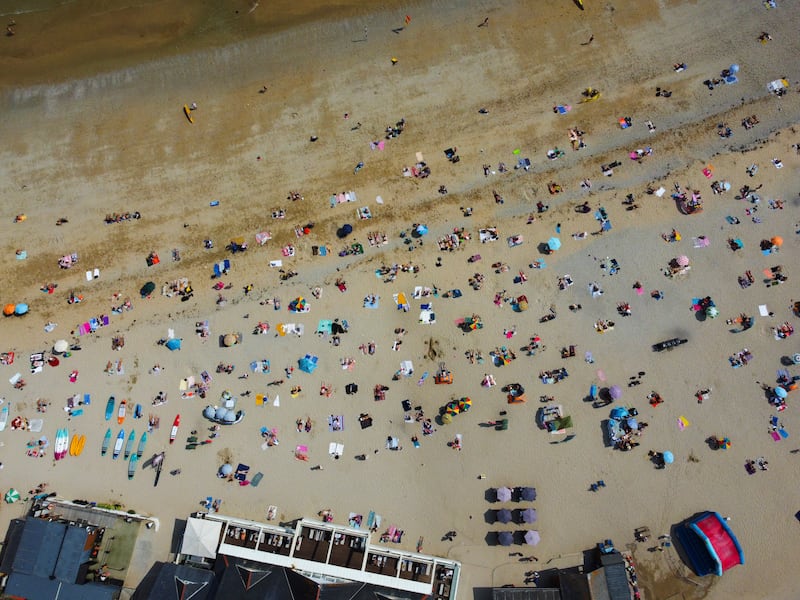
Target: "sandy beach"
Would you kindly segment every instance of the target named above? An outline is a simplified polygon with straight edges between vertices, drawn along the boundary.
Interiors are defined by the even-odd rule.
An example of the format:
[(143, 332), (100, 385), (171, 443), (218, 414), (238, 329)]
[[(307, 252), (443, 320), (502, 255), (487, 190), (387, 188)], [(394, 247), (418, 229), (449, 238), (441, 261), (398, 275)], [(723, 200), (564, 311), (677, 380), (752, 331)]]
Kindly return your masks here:
[[(179, 3), (169, 0), (123, 11), (91, 11), (84, 2), (13, 16), (15, 33), (0, 43), (0, 195), (0, 262), (4, 276), (2, 305), (26, 303), (29, 314), (0, 319), (0, 352), (15, 352), (14, 364), (0, 366), (0, 392), (11, 417), (44, 418), (43, 432), (0, 431), (0, 485), (26, 491), (45, 481), (63, 497), (115, 502), (160, 519), (163, 527), (152, 535), (153, 560), (169, 559), (173, 520), (183, 518), (209, 496), (222, 499), (221, 513), (262, 521), (273, 504), (283, 522), (330, 508), (339, 523), (373, 510), (405, 532), (401, 546), (462, 560), (461, 598), (477, 597), (472, 589), (523, 583), (525, 571), (578, 564), (580, 552), (607, 538), (633, 553), (644, 598), (794, 598), (795, 578), (787, 558), (800, 549), (792, 492), (800, 482), (796, 463), (800, 425), (791, 391), (781, 413), (768, 400), (781, 368), (796, 376), (797, 337), (776, 338), (774, 327), (797, 324), (798, 191), (799, 9), (790, 4), (618, 0), (613, 4), (558, 2), (533, 10), (526, 3), (423, 2), (371, 11), (344, 2), (337, 11), (315, 4), (229, 2), (174, 17)], [(656, 552), (658, 535), (703, 509), (728, 516), (747, 560), (720, 578), (695, 578), (674, 551)], [(144, 432), (151, 414), (161, 419), (150, 435), (146, 455), (166, 450), (165, 472), (156, 488), (149, 469), (128, 481), (126, 463), (99, 455), (107, 423), (105, 401), (110, 396), (143, 406), (144, 419), (127, 416), (122, 428)], [(493, 487), (536, 486), (539, 546), (497, 547), (495, 531), (527, 529), (526, 525), (493, 523), (494, 509), (530, 506), (491, 502)], [(59, 460), (26, 457), (27, 443), (64, 427), (88, 438), (83, 455)], [(247, 416), (192, 451), (184, 446), (192, 430), (204, 440), (213, 424), (201, 415), (228, 389)], [(630, 452), (609, 445), (605, 424), (614, 406), (635, 407), (647, 426)], [(541, 396), (552, 396), (575, 423), (569, 434), (549, 434), (536, 425)], [(64, 339), (81, 349), (31, 375), (28, 358)], [(259, 487), (237, 485), (215, 476), (226, 461), (265, 474)], [(181, 399), (181, 381), (207, 370), (213, 379), (205, 398)], [(702, 213), (682, 215), (674, 199), (675, 185), (703, 196)], [(602, 407), (588, 398), (591, 386), (621, 388), (621, 397)], [(161, 294), (163, 284), (186, 277), (194, 290), (189, 299)], [(466, 396), (472, 407), (443, 425), (439, 409)], [(404, 400), (433, 420), (434, 434), (424, 436), (420, 420), (405, 420)], [(316, 334), (320, 319), (348, 323), (340, 339)], [(501, 388), (516, 382), (526, 387), (527, 403), (509, 405)], [(72, 395), (92, 395), (82, 415), (70, 418), (63, 408)], [(440, 250), (437, 240), (461, 228), (470, 237), (452, 251)], [(20, 503), (1, 506), (0, 528), (25, 512)], [(712, 297), (720, 316), (706, 319), (692, 301)], [(489, 352), (504, 346), (516, 355), (507, 365), (494, 366)], [(557, 384), (544, 384), (538, 374), (564, 367), (570, 375)], [(672, 451), (675, 463), (657, 470), (647, 454)], [(110, 324), (80, 336), (80, 324), (105, 314)], [(706, 86), (735, 63), (738, 83)], [(652, 345), (675, 337), (689, 342), (668, 352), (653, 352)], [(670, 262), (683, 255), (692, 269), (669, 278)], [(433, 383), (441, 362), (454, 374), (452, 386)], [(790, 85), (782, 97), (767, 92), (767, 83), (783, 77)], [(158, 344), (172, 329), (183, 345), (177, 352)], [(466, 333), (457, 322), (479, 314), (483, 327)], [(644, 525), (655, 535), (649, 543), (635, 543), (633, 530)], [(749, 475), (744, 464), (761, 456), (770, 468)], [(313, 374), (297, 368), (306, 353), (319, 358)], [(789, 438), (773, 441), (770, 420), (775, 415)], [(730, 322), (744, 312), (756, 319), (747, 332)], [(420, 324), (421, 304), (431, 303), (436, 323)], [(262, 429), (275, 430), (279, 444), (262, 449)], [(302, 324), (303, 334), (278, 335), (280, 323)], [(584, 131), (585, 148), (572, 149), (569, 129)], [(481, 244), (478, 230), (496, 227), (499, 240)], [(226, 349), (218, 338), (241, 331), (242, 343)], [(708, 437), (729, 437), (728, 450), (710, 450)], [(753, 357), (735, 369), (729, 358), (746, 348)], [(788, 280), (780, 286), (765, 272), (778, 265)], [(167, 439), (176, 413), (182, 421), (175, 445)], [(233, 254), (225, 247), (242, 236), (248, 251)], [(288, 310), (298, 296), (311, 306), (304, 314)], [(213, 266), (227, 259), (231, 270), (214, 280)], [(430, 177), (403, 176), (424, 161)], [(268, 359), (271, 373), (255, 373), (249, 364)], [(541, 247), (555, 235), (562, 247), (546, 255)], [(782, 245), (764, 254), (760, 242), (778, 237)], [(331, 196), (350, 191), (357, 200), (332, 204)], [(523, 350), (533, 335), (542, 339), (534, 356)], [(345, 445), (338, 461), (327, 453), (331, 442)], [(515, 312), (512, 300), (525, 295), (530, 308)], [(60, 269), (59, 259), (75, 252), (78, 263)], [(127, 213), (140, 216), (106, 224), (106, 216)], [(508, 551), (537, 556), (538, 563), (521, 562)], [(601, 91), (598, 100), (582, 102), (587, 87)], [(393, 296), (403, 293), (410, 310), (398, 310)], [(8, 380), (19, 372), (27, 385), (17, 390)], [(138, 291), (150, 280), (157, 289), (144, 299)], [(414, 373), (396, 375), (403, 361), (412, 361)], [(308, 461), (296, 459), (296, 446), (308, 446)], [(730, 182), (730, 190), (716, 195), (713, 182)], [(432, 289), (431, 296), (412, 298), (417, 286)], [(204, 340), (195, 331), (206, 320), (211, 332)], [(385, 400), (375, 401), (374, 386), (386, 386)], [(151, 401), (163, 390), (168, 402), (154, 408)], [(596, 332), (600, 320), (614, 321), (612, 330)], [(297, 421), (311, 419), (311, 432), (298, 431)], [(331, 431), (328, 417), (338, 417), (344, 429)], [(372, 427), (361, 429), (360, 414), (372, 416)], [(387, 450), (387, 437), (396, 438), (402, 450)], [(373, 232), (386, 235), (386, 243), (370, 244)], [(506, 432), (487, 424), (507, 417)], [(600, 208), (611, 226), (601, 234)], [(340, 255), (360, 243), (364, 253)], [(111, 311), (130, 298), (131, 310)], [(618, 160), (610, 177), (600, 169)], [(651, 406), (651, 391), (665, 400)], [(694, 394), (712, 390), (701, 404)], [(374, 294), (378, 308), (363, 305)]]

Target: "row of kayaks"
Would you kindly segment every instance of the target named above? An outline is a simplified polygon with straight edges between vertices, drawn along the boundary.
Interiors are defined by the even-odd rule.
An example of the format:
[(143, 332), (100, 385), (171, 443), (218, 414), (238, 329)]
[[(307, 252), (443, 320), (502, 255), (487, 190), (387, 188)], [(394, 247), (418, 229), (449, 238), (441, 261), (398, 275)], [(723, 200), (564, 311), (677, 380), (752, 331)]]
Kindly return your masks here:
[[(126, 418), (128, 406), (127, 400), (122, 399), (116, 412), (118, 424), (122, 424)], [(116, 400), (114, 396), (110, 396), (107, 402), (105, 414), (105, 420), (108, 421), (114, 416)], [(143, 414), (142, 404), (136, 404), (133, 409), (133, 417), (136, 419), (142, 418)]]

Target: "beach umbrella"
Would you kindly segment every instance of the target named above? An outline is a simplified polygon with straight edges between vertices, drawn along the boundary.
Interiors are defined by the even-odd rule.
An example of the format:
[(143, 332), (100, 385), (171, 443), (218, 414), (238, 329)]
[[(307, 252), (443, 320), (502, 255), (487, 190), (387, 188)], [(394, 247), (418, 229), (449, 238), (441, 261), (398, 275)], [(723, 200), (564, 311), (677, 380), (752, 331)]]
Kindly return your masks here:
[(63, 339), (59, 339), (61, 340), (56, 341), (53, 347), (54, 352), (58, 353), (62, 353), (66, 351), (69, 347), (69, 343)]
[(215, 412), (214, 407), (213, 407), (209, 405), (204, 408), (203, 412), (203, 416), (208, 419), (213, 420), (215, 417)]
[(506, 487), (501, 487), (496, 489), (497, 500), (500, 502), (506, 502), (510, 501), (512, 496), (512, 492), (510, 488)]
[(237, 415), (235, 411), (231, 409), (228, 409), (223, 417), (223, 421), (227, 423), (232, 423), (236, 421)]
[(140, 290), (140, 294), (142, 298), (143, 298), (149, 295), (154, 291), (156, 287), (154, 282), (150, 281), (145, 283)]
[(536, 509), (528, 508), (521, 511), (521, 517), (524, 523), (531, 523), (536, 522), (538, 517)]
[(459, 407), (462, 412), (468, 412), (472, 405), (472, 400), (468, 397), (466, 397), (461, 399), (459, 403)]
[(736, 73), (738, 72), (740, 68), (739, 65), (734, 63), (734, 64), (731, 65), (729, 69), (731, 72), (732, 73)]
[(11, 487), (6, 493), (4, 498), (6, 503), (11, 504), (16, 502), (20, 500), (20, 495), (19, 491)]
[(503, 509), (496, 511), (496, 520), (501, 523), (505, 524), (511, 522), (512, 518), (512, 514), (510, 510), (506, 509)]
[(678, 257), (677, 257), (676, 261), (677, 265), (681, 267), (685, 267), (689, 265), (689, 259), (686, 255), (682, 255)]
[(220, 406), (215, 408), (214, 418), (221, 420), (225, 417), (226, 414), (228, 409), (224, 406)]
[(337, 237), (341, 239), (346, 238), (351, 232), (352, 234), (353, 228), (351, 224), (345, 224), (337, 230)]
[(719, 310), (714, 306), (710, 306), (706, 309), (705, 313), (707, 317), (712, 318), (716, 318), (719, 314)]
[(537, 496), (535, 488), (531, 487), (523, 487), (520, 493), (522, 500), (527, 501), (535, 501)]
[(233, 473), (233, 467), (230, 463), (225, 463), (220, 467), (219, 472), (221, 475), (226, 477)]
[(28, 305), (24, 303), (20, 303), (16, 305), (14, 310), (14, 314), (20, 316), (25, 314), (28, 313), (29, 309)]
[(619, 399), (622, 395), (622, 390), (619, 385), (614, 385), (610, 387), (609, 392), (610, 397), (614, 400), (615, 400)]
[(300, 370), (309, 374), (314, 372), (317, 367), (317, 363), (314, 357), (307, 355), (298, 361), (298, 365)]
[(453, 417), (453, 415), (449, 413), (446, 413), (441, 416), (441, 420), (443, 424), (448, 424), (452, 423)]
[(3, 313), (5, 316), (9, 316), (14, 314), (15, 306), (14, 304), (7, 304), (4, 306)]
[(551, 237), (548, 241), (547, 244), (550, 250), (553, 251), (559, 250), (561, 246), (561, 242), (559, 238), (555, 237)]
[(428, 228), (427, 226), (423, 224), (418, 224), (415, 230), (416, 235), (421, 237), (428, 233)]
[(231, 333), (232, 334), (226, 334), (223, 339), (223, 343), (225, 347), (230, 347), (236, 344), (237, 340), (236, 335)]
[(181, 350), (181, 340), (178, 338), (170, 338), (166, 343), (166, 347), (171, 351)]
[(794, 364), (800, 364), (800, 353), (797, 353), (793, 355), (792, 359)]
[(666, 465), (667, 464), (672, 464), (674, 461), (674, 457), (672, 452), (670, 451), (665, 451), (663, 454), (663, 459)]
[(786, 389), (780, 386), (775, 388), (775, 392), (774, 392), (777, 397), (783, 399), (787, 397), (788, 393)]
[(773, 246), (777, 246), (778, 247), (782, 246), (783, 242), (783, 238), (779, 236), (775, 236), (770, 240)]
[(628, 427), (633, 430), (639, 429), (638, 428), (638, 422), (635, 418), (631, 417), (632, 418), (628, 418), (626, 422)]
[(513, 534), (507, 531), (503, 531), (498, 533), (498, 543), (503, 546), (508, 546), (512, 545), (513, 541)]
[(524, 539), (526, 543), (534, 546), (538, 544), (541, 540), (539, 532), (535, 530), (530, 530), (525, 533)]

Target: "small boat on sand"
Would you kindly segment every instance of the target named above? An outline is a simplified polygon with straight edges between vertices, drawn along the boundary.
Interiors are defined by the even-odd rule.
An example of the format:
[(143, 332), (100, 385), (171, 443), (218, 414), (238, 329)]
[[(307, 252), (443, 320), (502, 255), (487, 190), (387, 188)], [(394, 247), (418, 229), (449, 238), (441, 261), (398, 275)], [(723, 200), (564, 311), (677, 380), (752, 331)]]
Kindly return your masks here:
[(128, 459), (131, 455), (133, 451), (133, 447), (135, 442), (136, 436), (135, 430), (132, 429), (128, 438), (127, 442), (125, 446), (124, 455), (124, 459)]
[(125, 438), (125, 433), (124, 429), (121, 429), (116, 439), (114, 446), (112, 457), (115, 461), (121, 453)]
[(117, 416), (118, 424), (122, 424), (125, 420), (126, 414), (127, 401), (123, 399), (120, 403)]
[(177, 436), (178, 429), (180, 424), (180, 413), (175, 418), (171, 431), (170, 435), (169, 444), (173, 444)]
[(106, 456), (110, 443), (113, 434), (111, 428), (108, 428), (103, 440), (101, 451), (101, 456)]
[(138, 455), (134, 453), (130, 457), (128, 468), (128, 478), (130, 481), (134, 477), (138, 460)]

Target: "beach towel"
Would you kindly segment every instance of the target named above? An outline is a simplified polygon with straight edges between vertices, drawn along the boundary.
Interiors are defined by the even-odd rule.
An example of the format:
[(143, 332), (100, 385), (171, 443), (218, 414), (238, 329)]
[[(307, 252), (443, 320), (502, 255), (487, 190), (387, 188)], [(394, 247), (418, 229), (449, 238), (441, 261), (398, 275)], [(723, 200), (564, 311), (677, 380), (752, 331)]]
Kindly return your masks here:
[(773, 440), (777, 442), (781, 440), (781, 438), (780, 434), (776, 431), (771, 431), (770, 434), (773, 439)]
[(340, 443), (332, 442), (329, 445), (329, 453), (332, 457), (337, 458), (341, 457), (343, 453), (344, 445)]
[(344, 415), (332, 415), (328, 417), (328, 424), (330, 432), (340, 431), (344, 430)]
[(760, 316), (764, 317), (768, 317), (770, 312), (766, 304), (763, 304), (758, 306)]
[(677, 420), (678, 428), (682, 431), (689, 427), (690, 423), (687, 418), (683, 416), (679, 416)]
[(557, 115), (558, 114), (565, 114), (569, 112), (572, 108), (571, 105), (558, 105), (555, 107)]
[(319, 321), (316, 333), (321, 334), (332, 334), (332, 320), (323, 319)]

